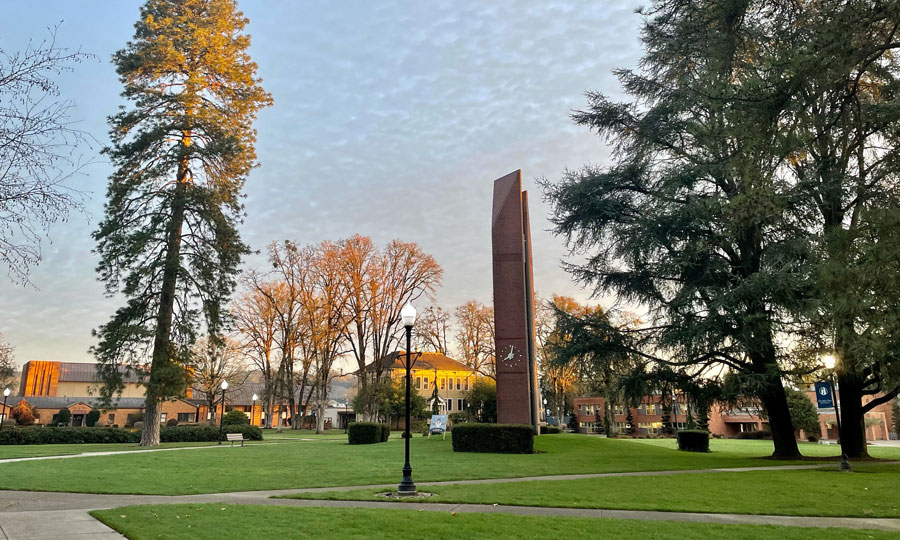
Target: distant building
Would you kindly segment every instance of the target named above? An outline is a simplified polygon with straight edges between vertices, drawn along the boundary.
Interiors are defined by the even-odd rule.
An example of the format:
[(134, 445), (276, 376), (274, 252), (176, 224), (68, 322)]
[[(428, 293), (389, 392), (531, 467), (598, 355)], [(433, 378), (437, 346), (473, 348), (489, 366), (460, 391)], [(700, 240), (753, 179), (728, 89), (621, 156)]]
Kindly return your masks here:
[[(441, 414), (450, 414), (458, 412), (465, 412), (469, 409), (465, 398), (477, 378), (475, 370), (441, 353), (423, 352), (412, 352), (411, 356), (414, 363), (411, 370), (411, 384), (426, 400), (430, 409), (432, 407), (435, 388), (437, 389), (438, 407)], [(379, 368), (383, 376), (389, 374), (392, 380), (403, 380), (405, 376), (406, 351), (396, 351), (383, 358), (366, 366), (366, 376), (374, 381)]]

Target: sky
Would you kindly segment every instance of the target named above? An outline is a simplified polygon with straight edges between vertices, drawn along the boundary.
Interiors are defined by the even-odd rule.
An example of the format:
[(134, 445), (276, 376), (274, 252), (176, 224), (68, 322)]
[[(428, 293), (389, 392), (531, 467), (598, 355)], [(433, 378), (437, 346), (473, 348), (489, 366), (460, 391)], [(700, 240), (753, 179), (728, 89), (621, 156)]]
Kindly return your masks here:
[[(490, 234), (492, 181), (519, 168), (531, 207), (535, 291), (543, 297), (562, 293), (587, 302), (591, 291), (579, 287), (560, 266), (568, 255), (563, 239), (552, 234), (538, 180), (558, 181), (567, 168), (608, 164), (609, 148), (594, 134), (572, 123), (570, 113), (586, 106), (585, 91), (598, 91), (615, 98), (622, 96), (613, 68), (635, 68), (641, 55), (636, 1), (411, 1), (242, 1), (238, 5), (249, 19), (250, 53), (275, 104), (259, 113), (257, 152), (260, 166), (252, 171), (246, 183), (246, 218), (240, 233), (253, 250), (263, 250), (271, 241), (289, 239), (304, 245), (363, 233), (382, 246), (393, 238), (416, 242), (444, 267), (444, 278), (435, 302), (448, 310), (472, 298), (490, 304), (492, 287)], [(74, 102), (71, 118), (95, 140), (76, 149), (77, 156), (92, 163), (68, 184), (85, 195), (85, 210), (52, 227), (42, 246), (43, 262), (31, 272), (31, 285), (17, 285), (0, 273), (0, 332), (14, 348), (18, 364), (31, 360), (91, 362), (92, 332), (124, 302), (121, 297), (106, 297), (94, 270), (97, 262), (91, 234), (102, 216), (105, 188), (112, 168), (99, 151), (108, 143), (106, 118), (125, 102), (109, 57), (132, 37), (139, 1), (49, 1), (5, 3), (0, 29), (0, 48), (9, 51), (25, 48), (29, 40), (43, 40), (58, 23), (57, 44), (97, 56), (59, 77), (62, 96)], [(264, 268), (262, 254), (247, 258), (245, 268)], [(609, 307), (611, 298), (593, 300)]]

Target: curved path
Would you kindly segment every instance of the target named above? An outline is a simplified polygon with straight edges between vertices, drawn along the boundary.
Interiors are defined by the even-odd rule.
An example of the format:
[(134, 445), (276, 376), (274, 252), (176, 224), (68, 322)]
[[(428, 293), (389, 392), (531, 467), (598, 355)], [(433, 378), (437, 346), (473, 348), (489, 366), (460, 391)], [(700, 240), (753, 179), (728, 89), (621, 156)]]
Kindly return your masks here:
[[(102, 539), (111, 540), (125, 538), (88, 515), (88, 511), (140, 504), (164, 504), (209, 503), (271, 505), (302, 507), (362, 508), (400, 509), (442, 512), (498, 513), (523, 515), (681, 521), (727, 524), (744, 524), (804, 527), (835, 527), (859, 529), (871, 529), (900, 532), (900, 519), (787, 516), (676, 512), (613, 510), (470, 504), (426, 503), (379, 501), (347, 501), (272, 499), (274, 495), (369, 488), (393, 488), (393, 485), (371, 485), (172, 496), (154, 495), (118, 495), (25, 491), (0, 491), (0, 540)], [(445, 484), (477, 484), (624, 476), (641, 476), (764, 470), (791, 470), (829, 467), (834, 464), (805, 465), (740, 468), (541, 476), (537, 477), (427, 482), (417, 482), (421, 487)]]

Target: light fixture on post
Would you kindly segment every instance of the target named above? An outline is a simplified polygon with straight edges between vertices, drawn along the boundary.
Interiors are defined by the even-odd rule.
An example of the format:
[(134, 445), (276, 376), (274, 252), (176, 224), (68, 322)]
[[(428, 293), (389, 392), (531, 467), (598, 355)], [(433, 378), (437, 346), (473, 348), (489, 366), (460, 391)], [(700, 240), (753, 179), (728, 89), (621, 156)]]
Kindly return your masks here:
[(411, 378), (410, 374), (411, 366), (411, 334), (413, 326), (415, 322), (417, 313), (414, 307), (408, 302), (406, 306), (401, 310), (401, 318), (406, 331), (406, 363), (405, 367), (406, 377), (405, 406), (405, 462), (402, 470), (403, 476), (402, 480), (398, 487), (398, 495), (403, 496), (416, 496), (416, 487), (411, 478), (412, 469), (410, 463), (410, 396)]
[(220, 427), (218, 444), (221, 445), (222, 443), (223, 427), (223, 423), (225, 412), (225, 394), (228, 387), (227, 381), (222, 381), (221, 385), (222, 393), (222, 413), (220, 417)]
[(3, 425), (8, 417), (7, 401), (8, 397), (11, 393), (9, 388), (6, 388), (3, 392), (4, 399), (3, 406), (3, 411), (2, 420), (0, 420), (0, 429), (2, 431)]
[(251, 425), (253, 425), (253, 421), (255, 410), (255, 406), (257, 399), (258, 401), (258, 396), (255, 392), (252, 396), (252, 402), (250, 419), (251, 421)]
[[(842, 439), (842, 432), (839, 405), (834, 377), (834, 372), (838, 361), (834, 355), (829, 354), (822, 357), (823, 364), (828, 371), (829, 376), (829, 380), (835, 413), (838, 439), (838, 444), (840, 444)], [(849, 472), (851, 468), (846, 454), (842, 450), (841, 457), (841, 461), (840, 470)]]

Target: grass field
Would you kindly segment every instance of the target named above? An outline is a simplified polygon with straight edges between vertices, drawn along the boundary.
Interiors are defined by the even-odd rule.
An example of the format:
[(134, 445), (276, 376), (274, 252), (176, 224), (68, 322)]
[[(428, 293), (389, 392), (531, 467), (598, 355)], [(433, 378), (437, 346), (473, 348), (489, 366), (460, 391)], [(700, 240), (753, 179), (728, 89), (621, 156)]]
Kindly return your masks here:
[[(666, 511), (849, 517), (900, 517), (900, 493), (896, 491), (900, 472), (900, 465), (856, 465), (853, 473), (843, 473), (836, 469), (737, 472), (645, 477), (625, 477), (471, 485), (450, 485), (419, 487), (421, 491), (435, 493), (434, 497), (414, 501), (440, 503), (466, 503)], [(292, 495), (291, 498), (346, 500), (385, 500), (376, 494), (385, 490), (362, 489), (342, 492), (326, 492)]]
[(285, 539), (326, 538), (363, 539), (415, 538), (421, 540), (434, 540), (450, 538), (506, 539), (561, 538), (598, 538), (674, 540), (717, 538), (766, 540), (786, 540), (815, 538), (819, 540), (896, 539), (896, 533), (840, 529), (816, 529), (749, 525), (724, 525), (671, 522), (558, 517), (517, 516), (498, 514), (456, 514), (397, 510), (298, 508), (244, 505), (147, 505), (91, 512), (95, 516), (133, 540), (160, 539), (280, 538)]
[[(70, 455), (88, 453), (120, 451), (134, 451), (147, 450), (148, 448), (139, 446), (133, 443), (113, 443), (111, 444), (57, 444), (35, 445), (0, 445), (0, 464), (6, 459), (63, 455)], [(176, 443), (164, 443), (155, 448), (163, 449), (169, 448), (214, 446), (216, 442), (178, 442)]]
[[(0, 488), (9, 489), (110, 493), (181, 494), (393, 483), (397, 481), (402, 464), (403, 453), (401, 441), (395, 438), (385, 444), (351, 446), (340, 440), (323, 439), (312, 441), (275, 441), (243, 447), (132, 454), (0, 464)], [(415, 438), (410, 442), (415, 481), (430, 481), (626, 471), (692, 469), (771, 465), (779, 462), (761, 458), (771, 452), (771, 441), (713, 441), (713, 452), (706, 454), (681, 452), (660, 445), (573, 435), (555, 435), (536, 438), (536, 448), (540, 453), (524, 455), (453, 453), (450, 440)], [(885, 448), (876, 453), (885, 457), (900, 457), (900, 448)], [(820, 450), (816, 445), (808, 445), (810, 450)]]

